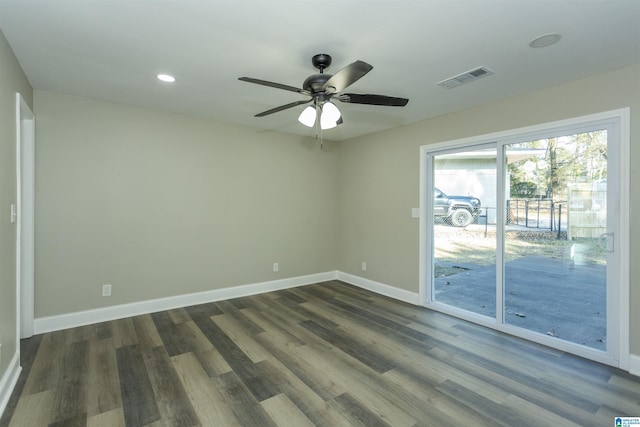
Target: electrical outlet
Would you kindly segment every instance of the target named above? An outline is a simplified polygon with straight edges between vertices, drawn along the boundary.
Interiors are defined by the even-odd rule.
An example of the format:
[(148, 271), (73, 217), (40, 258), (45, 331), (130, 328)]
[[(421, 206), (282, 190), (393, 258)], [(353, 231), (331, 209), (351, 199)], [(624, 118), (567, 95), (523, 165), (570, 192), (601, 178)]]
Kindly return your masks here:
[(366, 271), (367, 269), (367, 263), (364, 261), (362, 261), (361, 266), (362, 271)]
[(279, 263), (275, 262), (277, 263), (273, 263), (273, 272), (278, 272), (279, 270)]
[(112, 289), (112, 285), (110, 284), (103, 284), (102, 287), (102, 296), (104, 297), (111, 296)]

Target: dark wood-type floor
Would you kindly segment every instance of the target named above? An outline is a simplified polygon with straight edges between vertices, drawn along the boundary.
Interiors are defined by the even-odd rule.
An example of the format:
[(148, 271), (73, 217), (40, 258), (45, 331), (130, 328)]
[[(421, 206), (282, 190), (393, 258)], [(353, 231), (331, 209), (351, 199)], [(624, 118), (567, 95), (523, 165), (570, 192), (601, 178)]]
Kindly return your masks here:
[(23, 373), (0, 424), (4, 426), (308, 426), (451, 426), (455, 425), (556, 426), (610, 426), (616, 416), (640, 416), (640, 380), (619, 370), (559, 352), (421, 308), (399, 302), (335, 281), (282, 291), (156, 313), (36, 336), (22, 342)]

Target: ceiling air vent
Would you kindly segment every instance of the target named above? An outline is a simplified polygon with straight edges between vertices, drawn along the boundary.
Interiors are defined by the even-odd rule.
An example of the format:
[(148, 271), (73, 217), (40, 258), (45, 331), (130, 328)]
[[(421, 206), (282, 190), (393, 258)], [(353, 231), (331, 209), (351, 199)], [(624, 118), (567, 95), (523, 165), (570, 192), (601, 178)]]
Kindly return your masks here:
[(485, 67), (479, 67), (474, 69), (444, 80), (437, 83), (438, 85), (443, 87), (447, 89), (451, 89), (461, 85), (495, 73), (492, 71)]

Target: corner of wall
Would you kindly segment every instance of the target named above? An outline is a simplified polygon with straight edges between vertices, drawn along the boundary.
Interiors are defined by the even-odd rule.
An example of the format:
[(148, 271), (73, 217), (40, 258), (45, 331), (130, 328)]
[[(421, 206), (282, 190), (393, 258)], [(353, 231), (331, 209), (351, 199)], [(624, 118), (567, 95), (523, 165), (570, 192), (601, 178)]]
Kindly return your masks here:
[(21, 367), (19, 363), (19, 354), (17, 351), (12, 358), (8, 368), (0, 380), (0, 417), (2, 416), (17, 382), (21, 371)]

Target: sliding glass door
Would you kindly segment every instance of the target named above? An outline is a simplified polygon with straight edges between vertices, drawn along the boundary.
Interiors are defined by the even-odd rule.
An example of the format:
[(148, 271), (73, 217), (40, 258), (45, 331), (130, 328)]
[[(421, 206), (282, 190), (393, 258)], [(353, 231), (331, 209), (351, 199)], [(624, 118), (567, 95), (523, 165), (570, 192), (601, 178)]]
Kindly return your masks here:
[(620, 121), (611, 119), (565, 125), (527, 132), (499, 135), (491, 142), (478, 140), (458, 143), (452, 148), (430, 149), (424, 146), (423, 185), (423, 283), (427, 306), (491, 327), (613, 365), (618, 361), (621, 312), (626, 308), (620, 304), (620, 190)]
[(607, 225), (608, 147), (606, 129), (551, 137), (504, 145), (507, 168), (508, 186), (504, 233), (504, 323), (573, 343), (604, 351), (607, 343), (607, 253), (613, 248)]
[(496, 258), (496, 147), (470, 147), (436, 154), (432, 157), (433, 175), (433, 220), (433, 277), (434, 289), (433, 300), (483, 316), (495, 318), (496, 312), (496, 290), (495, 286)]

